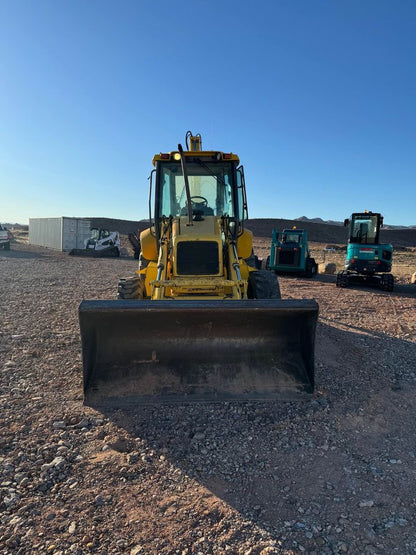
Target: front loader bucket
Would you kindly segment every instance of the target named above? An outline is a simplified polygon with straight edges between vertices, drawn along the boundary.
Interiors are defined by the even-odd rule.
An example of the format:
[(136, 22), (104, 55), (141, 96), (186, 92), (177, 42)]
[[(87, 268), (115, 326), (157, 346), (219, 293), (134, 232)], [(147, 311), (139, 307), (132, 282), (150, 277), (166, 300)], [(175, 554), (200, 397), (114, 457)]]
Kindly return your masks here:
[(314, 348), (318, 306), (314, 300), (280, 300), (268, 299), (235, 301), (166, 300), (154, 301), (140, 300), (82, 301), (79, 308), (83, 358), (84, 402), (90, 406), (121, 407), (148, 403), (237, 400), (260, 400), (289, 399), (301, 393), (312, 393), (314, 386)]

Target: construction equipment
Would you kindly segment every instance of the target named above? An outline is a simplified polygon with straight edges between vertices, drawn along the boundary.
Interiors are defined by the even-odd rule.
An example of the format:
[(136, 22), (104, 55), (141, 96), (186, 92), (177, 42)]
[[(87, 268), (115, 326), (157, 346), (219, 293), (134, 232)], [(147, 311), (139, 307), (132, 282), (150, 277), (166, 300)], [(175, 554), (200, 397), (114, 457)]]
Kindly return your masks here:
[(278, 274), (297, 274), (311, 279), (317, 272), (318, 266), (314, 258), (311, 257), (308, 245), (307, 233), (306, 230), (298, 229), (294, 225), (292, 229), (285, 229), (281, 232), (275, 229), (272, 230), (272, 236), (270, 254), (266, 260), (266, 268), (271, 270)]
[(390, 273), (393, 259), (393, 248), (391, 244), (384, 244), (379, 242), (380, 229), (383, 224), (383, 217), (380, 213), (376, 213), (364, 211), (359, 213), (352, 213), (351, 218), (344, 221), (344, 225), (348, 227), (348, 243), (344, 270), (340, 271), (337, 275), (336, 283), (337, 287), (346, 287), (351, 283), (358, 283), (377, 286), (386, 291), (393, 291), (394, 285), (394, 276)]
[(154, 155), (154, 169), (151, 174), (149, 206), (154, 206), (154, 212), (150, 214), (150, 227), (140, 234), (141, 252), (138, 269), (134, 276), (119, 280), (118, 300), (83, 300), (79, 308), (82, 343), (84, 386), (84, 403), (93, 406), (117, 407), (139, 403), (278, 399), (312, 392), (314, 387), (314, 347), (318, 308), (315, 300), (281, 300), (277, 277), (270, 272), (255, 268), (251, 232), (243, 227), (248, 214), (243, 169), (236, 154), (202, 150), (201, 135), (186, 134), (186, 152), (180, 144), (176, 151)]
[(91, 230), (91, 236), (85, 242), (85, 249), (73, 249), (68, 253), (71, 255), (93, 257), (116, 257), (120, 256), (120, 237), (118, 231), (110, 231), (105, 229), (93, 228)]
[(10, 250), (10, 246), (11, 234), (7, 229), (7, 228), (0, 224), (0, 248), (2, 248), (5, 250)]

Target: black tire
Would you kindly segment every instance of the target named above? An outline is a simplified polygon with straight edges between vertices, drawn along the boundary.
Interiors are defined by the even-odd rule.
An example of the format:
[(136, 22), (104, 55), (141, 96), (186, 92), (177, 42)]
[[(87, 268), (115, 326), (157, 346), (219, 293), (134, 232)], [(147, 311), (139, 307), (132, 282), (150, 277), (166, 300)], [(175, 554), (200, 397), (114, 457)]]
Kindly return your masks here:
[(248, 280), (248, 297), (252, 299), (280, 299), (281, 297), (280, 289), (277, 277), (272, 272), (265, 270), (257, 270), (259, 271), (250, 272)]
[(394, 288), (394, 276), (391, 274), (382, 274), (380, 280), (380, 287), (383, 291), (392, 292)]
[(305, 263), (305, 277), (310, 278), (312, 278), (317, 272), (317, 265), (314, 258), (307, 257)]
[(337, 274), (336, 282), (336, 286), (338, 287), (342, 287), (343, 288), (348, 287), (349, 283), (349, 278), (347, 273), (342, 271)]
[(269, 256), (261, 261), (261, 265), (260, 269), (261, 269), (265, 270), (270, 271), (270, 254)]
[(10, 242), (6, 242), (6, 244), (5, 242), (3, 246), (4, 250), (5, 250), (9, 251), (10, 249)]
[(139, 276), (133, 276), (126, 278), (120, 278), (118, 285), (118, 299), (142, 299), (144, 290), (142, 278)]

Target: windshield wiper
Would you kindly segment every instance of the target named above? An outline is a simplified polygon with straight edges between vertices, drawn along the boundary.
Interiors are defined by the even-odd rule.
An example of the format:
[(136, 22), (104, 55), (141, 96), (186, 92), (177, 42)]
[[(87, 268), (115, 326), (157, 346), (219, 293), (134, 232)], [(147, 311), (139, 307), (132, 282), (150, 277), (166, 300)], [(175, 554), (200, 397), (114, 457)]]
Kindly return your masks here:
[(208, 173), (213, 177), (222, 185), (226, 187), (227, 187), (227, 185), (224, 179), (213, 172), (210, 167), (203, 162), (199, 159), (198, 158), (194, 158), (194, 161), (200, 165), (202, 167), (207, 170)]

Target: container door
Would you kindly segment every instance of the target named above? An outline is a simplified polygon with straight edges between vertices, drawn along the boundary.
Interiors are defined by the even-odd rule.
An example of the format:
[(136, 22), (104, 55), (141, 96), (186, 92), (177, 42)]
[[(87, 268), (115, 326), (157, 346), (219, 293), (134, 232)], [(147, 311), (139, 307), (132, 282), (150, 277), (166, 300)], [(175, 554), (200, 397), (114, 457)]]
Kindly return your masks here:
[(85, 247), (86, 241), (90, 238), (91, 234), (91, 228), (90, 230), (91, 225), (90, 221), (86, 220), (77, 220), (77, 226), (76, 249), (84, 249)]

